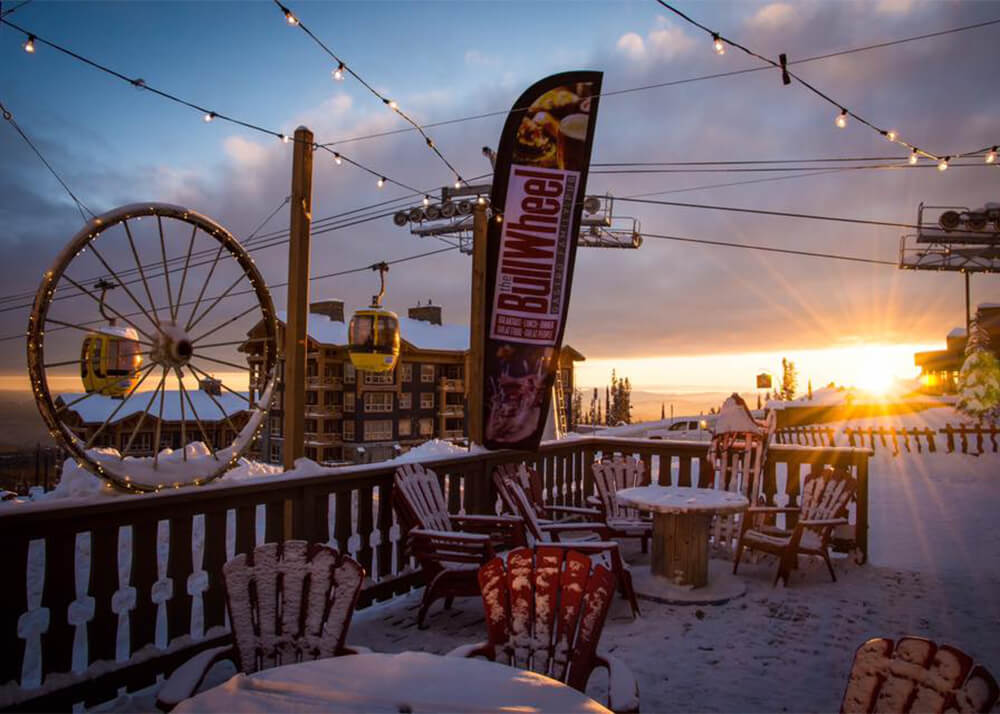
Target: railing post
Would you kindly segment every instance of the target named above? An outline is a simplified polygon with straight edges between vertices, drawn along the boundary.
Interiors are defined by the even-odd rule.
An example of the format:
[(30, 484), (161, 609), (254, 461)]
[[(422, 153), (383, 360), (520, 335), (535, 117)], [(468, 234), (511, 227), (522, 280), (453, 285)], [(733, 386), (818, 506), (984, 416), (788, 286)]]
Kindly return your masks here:
[(868, 529), (869, 507), (869, 480), (868, 476), (869, 458), (867, 454), (862, 454), (860, 460), (856, 457), (858, 489), (856, 499), (856, 532), (855, 537), (858, 547), (863, 553), (864, 563), (868, 558)]

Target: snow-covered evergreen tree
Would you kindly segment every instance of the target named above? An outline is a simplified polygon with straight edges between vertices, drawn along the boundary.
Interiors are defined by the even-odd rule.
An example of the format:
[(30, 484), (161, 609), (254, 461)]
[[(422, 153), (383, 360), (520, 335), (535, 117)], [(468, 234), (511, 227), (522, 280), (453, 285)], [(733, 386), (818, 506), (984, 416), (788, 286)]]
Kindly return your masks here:
[(966, 358), (959, 373), (957, 409), (978, 420), (986, 418), (990, 419), (1000, 417), (1000, 364), (989, 348), (989, 338), (985, 328), (973, 321), (965, 352)]

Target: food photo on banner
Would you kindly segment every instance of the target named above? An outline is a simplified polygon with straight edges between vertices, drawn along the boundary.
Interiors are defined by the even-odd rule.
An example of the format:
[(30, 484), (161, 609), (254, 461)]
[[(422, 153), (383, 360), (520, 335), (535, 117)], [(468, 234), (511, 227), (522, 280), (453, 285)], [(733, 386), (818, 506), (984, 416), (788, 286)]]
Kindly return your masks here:
[(488, 227), (483, 378), (484, 444), (489, 449), (536, 449), (541, 439), (549, 411), (569, 303), (575, 255), (602, 78), (601, 72), (577, 71), (549, 76), (530, 87), (513, 106), (501, 135), (492, 190), (492, 204), (499, 220), (491, 220)]

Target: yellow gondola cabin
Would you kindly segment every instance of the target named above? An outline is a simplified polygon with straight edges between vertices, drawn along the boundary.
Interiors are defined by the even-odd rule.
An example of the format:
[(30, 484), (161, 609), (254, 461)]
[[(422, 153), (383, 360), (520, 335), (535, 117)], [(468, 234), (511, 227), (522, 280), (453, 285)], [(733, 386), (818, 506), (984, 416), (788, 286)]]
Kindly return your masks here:
[(385, 293), (385, 274), (390, 268), (383, 262), (371, 266), (373, 270), (378, 270), (380, 274), (380, 292), (372, 298), (372, 303), (369, 307), (357, 310), (350, 320), (348, 332), (349, 347), (348, 351), (350, 359), (356, 369), (372, 372), (387, 372), (394, 369), (400, 352), (399, 320), (397, 315), (381, 306), (381, 300)]
[(97, 392), (105, 396), (121, 398), (134, 386), (139, 377), (139, 372), (142, 362), (142, 350), (136, 331), (130, 327), (105, 326), (87, 335), (82, 342), (80, 365), (82, 382), (87, 393)]

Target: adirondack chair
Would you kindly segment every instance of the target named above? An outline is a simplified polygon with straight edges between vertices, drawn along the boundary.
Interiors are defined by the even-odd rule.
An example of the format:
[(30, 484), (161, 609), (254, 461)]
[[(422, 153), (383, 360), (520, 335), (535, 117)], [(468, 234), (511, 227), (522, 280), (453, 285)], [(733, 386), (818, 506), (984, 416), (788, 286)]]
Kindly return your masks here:
[[(808, 474), (803, 483), (799, 508), (752, 506), (748, 509), (740, 535), (735, 556), (733, 572), (736, 573), (743, 550), (749, 548), (777, 555), (780, 562), (774, 585), (781, 579), (787, 585), (791, 570), (797, 567), (798, 554), (823, 557), (834, 582), (836, 578), (829, 555), (830, 537), (835, 526), (848, 523), (847, 509), (856, 492), (856, 480), (843, 468), (834, 469), (828, 466)], [(781, 513), (798, 515), (793, 528), (781, 529), (771, 525), (764, 531), (752, 525), (754, 516)]]
[(562, 682), (583, 692), (594, 669), (601, 666), (608, 670), (609, 708), (619, 712), (638, 712), (638, 688), (634, 677), (625, 665), (612, 656), (598, 654), (597, 648), (615, 586), (615, 575), (601, 565), (593, 566), (587, 555), (549, 545), (541, 545), (535, 548), (520, 548), (509, 552), (506, 562), (496, 557), (480, 569), (478, 574), (486, 615), (487, 641), (463, 646), (451, 651), (448, 656), (472, 657), (479, 656), (518, 668), (531, 670)]
[(616, 494), (618, 490), (646, 484), (644, 463), (638, 459), (617, 457), (613, 459), (593, 463), (592, 468), (601, 514), (602, 527), (599, 532), (603, 540), (616, 540), (624, 538), (641, 538), (642, 553), (648, 552), (648, 545), (652, 532), (652, 520), (644, 516), (636, 509), (619, 505)]
[(472, 596), (480, 594), (476, 574), (479, 567), (493, 557), (495, 545), (523, 545), (523, 529), (519, 518), (501, 516), (457, 515), (449, 514), (437, 474), (418, 464), (405, 464), (396, 469), (392, 501), (407, 539), (409, 550), (424, 571), (426, 584), (422, 602), (418, 612), (418, 627), (424, 630), (427, 611), (435, 599), (445, 598), (445, 608), (449, 610), (455, 596)]
[[(588, 555), (595, 565), (603, 565), (615, 574), (621, 593), (629, 602), (633, 617), (639, 616), (639, 609), (630, 571), (621, 554), (620, 546), (617, 542), (594, 540), (596, 524), (583, 522), (542, 522), (535, 516), (534, 505), (518, 481), (508, 478), (504, 486), (512, 499), (515, 514), (521, 517), (524, 525), (526, 542), (530, 546), (547, 545), (569, 549)], [(575, 536), (572, 540), (565, 542), (560, 541), (563, 536)]]
[(925, 714), (939, 714), (945, 712), (989, 712), (997, 702), (1000, 690), (994, 677), (980, 664), (975, 664), (971, 656), (949, 645), (939, 645), (924, 638), (904, 637), (894, 644), (890, 638), (871, 638), (857, 649), (842, 701), (840, 711), (845, 714), (857, 714), (875, 711), (891, 714), (910, 712)]
[(520, 484), (530, 503), (536, 518), (542, 522), (559, 519), (568, 520), (596, 520), (600, 518), (600, 511), (596, 508), (550, 505), (544, 504), (542, 480), (540, 474), (534, 469), (522, 464), (512, 462), (498, 465), (494, 468), (492, 477), (505, 509), (518, 516), (518, 511), (509, 492), (505, 489), (508, 478)]
[[(747, 497), (752, 505), (763, 505), (763, 477), (769, 441), (774, 429), (774, 416), (765, 423), (753, 418), (744, 400), (734, 393), (723, 403), (714, 427), (714, 433), (709, 447), (707, 459), (710, 469), (709, 479), (700, 479), (702, 486), (739, 493)], [(733, 557), (742, 527), (743, 514), (722, 514), (714, 516), (710, 529), (710, 537), (713, 551), (717, 554), (729, 558)], [(754, 523), (757, 527), (766, 530), (765, 517), (757, 516)]]
[(234, 644), (204, 650), (175, 670), (157, 695), (157, 707), (168, 711), (195, 692), (214, 662), (225, 659), (232, 660), (241, 672), (248, 674), (279, 665), (369, 651), (363, 648), (345, 646), (345, 639), (366, 572), (357, 561), (326, 545), (291, 540), (280, 543), (265, 543), (250, 553), (237, 555), (223, 566), (223, 581)]

